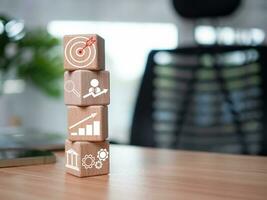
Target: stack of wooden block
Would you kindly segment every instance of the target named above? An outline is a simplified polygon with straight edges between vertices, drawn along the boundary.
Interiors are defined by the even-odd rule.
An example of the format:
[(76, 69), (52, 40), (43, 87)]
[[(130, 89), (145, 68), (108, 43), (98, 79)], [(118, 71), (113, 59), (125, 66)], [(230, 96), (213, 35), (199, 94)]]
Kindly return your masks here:
[(99, 36), (94, 34), (90, 35), (68, 35), (64, 36), (64, 67), (65, 71), (64, 76), (64, 97), (68, 112), (68, 138), (65, 143), (66, 163), (66, 171), (71, 174), (81, 177), (100, 175), (109, 173), (109, 142), (106, 140), (108, 136), (108, 110), (107, 106), (110, 102), (110, 95), (109, 72), (105, 70), (105, 60), (104, 39)]

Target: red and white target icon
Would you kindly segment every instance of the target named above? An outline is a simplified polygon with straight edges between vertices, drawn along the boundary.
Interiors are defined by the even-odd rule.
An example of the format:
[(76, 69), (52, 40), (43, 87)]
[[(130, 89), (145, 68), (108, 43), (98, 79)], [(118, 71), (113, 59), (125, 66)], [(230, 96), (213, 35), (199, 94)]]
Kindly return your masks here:
[(64, 54), (67, 61), (71, 66), (78, 68), (83, 68), (87, 67), (93, 63), (96, 57), (96, 52), (95, 39), (92, 37), (78, 36), (69, 40), (66, 45), (65, 48)]

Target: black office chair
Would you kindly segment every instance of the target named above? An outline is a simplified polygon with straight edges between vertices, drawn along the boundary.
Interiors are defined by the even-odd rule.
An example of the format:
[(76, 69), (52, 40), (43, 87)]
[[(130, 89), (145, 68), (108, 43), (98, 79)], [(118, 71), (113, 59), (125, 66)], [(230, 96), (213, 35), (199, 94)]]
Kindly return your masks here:
[(265, 89), (267, 88), (266, 81), (267, 47), (261, 46), (256, 47), (252, 46), (214, 46), (210, 47), (196, 47), (180, 48), (173, 50), (154, 50), (149, 54), (147, 64), (138, 97), (132, 125), (131, 144), (135, 145), (209, 151), (249, 154), (266, 154), (266, 136), (263, 132), (267, 130), (266, 123), (266, 107), (264, 103), (267, 99)]
[[(133, 120), (130, 144), (135, 145), (209, 151), (249, 154), (266, 154), (267, 142), (266, 133), (266, 109), (264, 103), (267, 99), (263, 88), (267, 88), (266, 81), (266, 69), (267, 48), (263, 46), (222, 46), (215, 45), (209, 46), (184, 47), (172, 50), (153, 50), (149, 55), (137, 102)], [(211, 0), (206, 0), (200, 4), (193, 0), (173, 0), (176, 11), (184, 17), (191, 18), (224, 16), (233, 12), (240, 4), (240, 0), (215, 2)]]

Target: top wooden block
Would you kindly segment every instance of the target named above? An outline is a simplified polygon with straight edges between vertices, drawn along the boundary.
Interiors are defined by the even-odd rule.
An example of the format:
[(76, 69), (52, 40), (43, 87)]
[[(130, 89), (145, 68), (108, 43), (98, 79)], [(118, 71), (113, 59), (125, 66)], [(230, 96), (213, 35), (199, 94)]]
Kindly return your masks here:
[(104, 39), (99, 36), (95, 34), (88, 34), (84, 35), (68, 35), (64, 36), (64, 69), (70, 71), (76, 70), (79, 69), (96, 70), (94, 71), (100, 70), (104, 70), (105, 68), (105, 56)]

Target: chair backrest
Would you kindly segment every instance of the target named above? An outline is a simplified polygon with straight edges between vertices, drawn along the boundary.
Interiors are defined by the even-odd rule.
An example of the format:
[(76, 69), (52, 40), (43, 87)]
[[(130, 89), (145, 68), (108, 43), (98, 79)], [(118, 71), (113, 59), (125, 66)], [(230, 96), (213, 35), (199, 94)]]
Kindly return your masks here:
[(232, 14), (239, 8), (242, 1), (240, 0), (215, 0), (217, 1), (211, 0), (200, 0), (202, 1), (194, 0), (172, 0), (172, 3), (174, 8), (178, 15), (190, 19), (211, 18), (216, 18), (226, 16), (228, 16)]
[(266, 134), (263, 132), (267, 130), (266, 106), (263, 104), (267, 99), (264, 91), (267, 87), (266, 82), (267, 47), (262, 46), (258, 47), (250, 46), (215, 46), (211, 47), (196, 47), (180, 48), (173, 50), (154, 50), (149, 54), (147, 64), (141, 85), (137, 101), (133, 120), (131, 136), (131, 144), (144, 146), (173, 148), (219, 152), (250, 154), (266, 154)]

